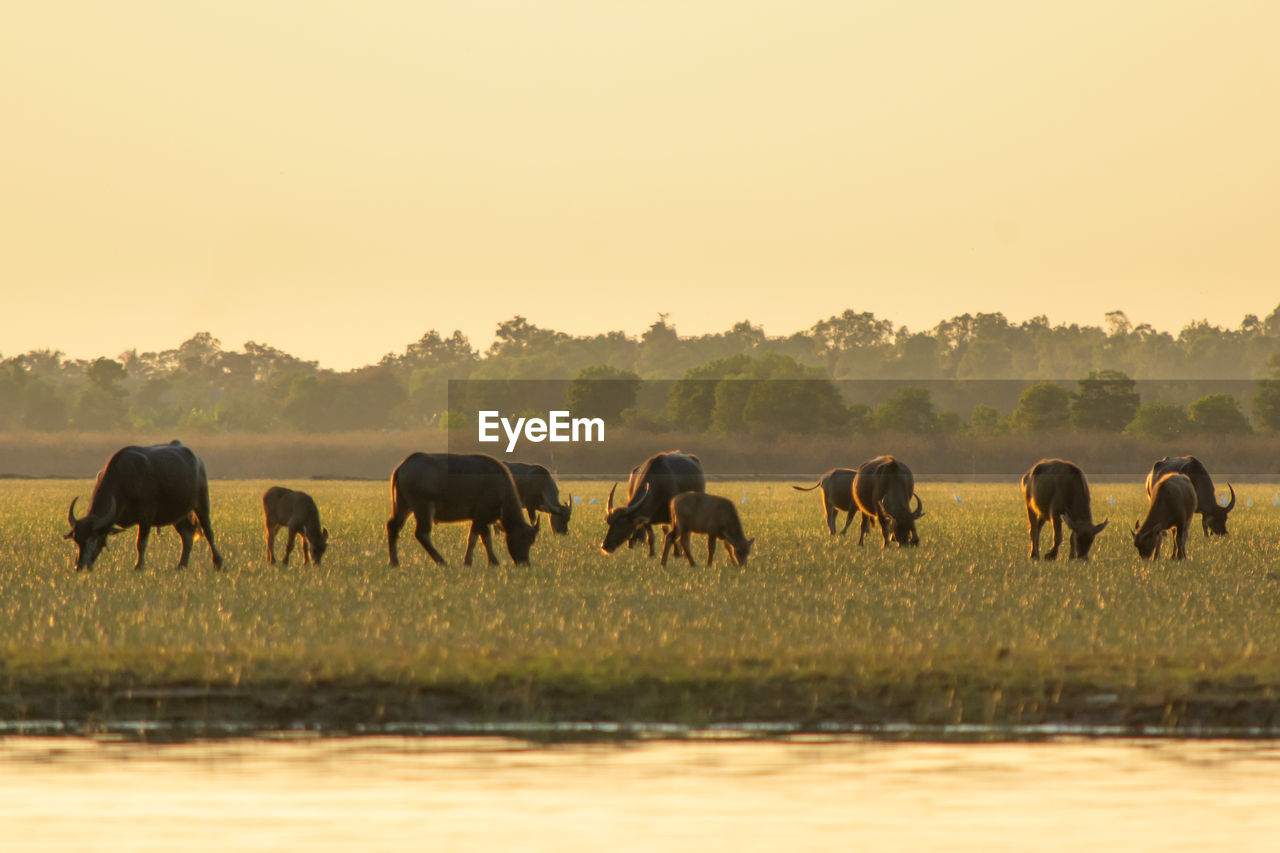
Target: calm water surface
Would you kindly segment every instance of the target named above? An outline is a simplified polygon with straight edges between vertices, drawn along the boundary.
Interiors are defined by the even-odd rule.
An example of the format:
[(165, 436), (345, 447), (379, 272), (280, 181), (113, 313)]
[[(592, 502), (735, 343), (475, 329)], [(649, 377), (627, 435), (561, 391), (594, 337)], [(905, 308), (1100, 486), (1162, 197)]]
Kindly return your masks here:
[(928, 849), (973, 850), (1187, 849), (1280, 849), (1280, 742), (1075, 740), (1030, 744), (946, 744), (888, 743), (864, 739), (690, 740), (544, 746), (500, 738), (297, 738), (154, 745), (71, 738), (10, 737), (0, 740), (0, 849), (6, 851), (395, 850), (773, 850)]

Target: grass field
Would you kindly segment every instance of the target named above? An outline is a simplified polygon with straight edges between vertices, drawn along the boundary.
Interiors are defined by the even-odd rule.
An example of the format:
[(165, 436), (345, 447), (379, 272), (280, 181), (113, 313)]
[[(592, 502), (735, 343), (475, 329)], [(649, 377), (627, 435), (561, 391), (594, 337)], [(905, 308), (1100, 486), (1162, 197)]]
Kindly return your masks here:
[(1272, 486), (1244, 485), (1227, 540), (1205, 540), (1196, 521), (1185, 563), (1139, 561), (1127, 532), (1146, 507), (1140, 485), (1094, 485), (1095, 519), (1112, 518), (1088, 561), (1030, 562), (1024, 514), (1017, 485), (920, 484), (925, 509), (919, 549), (881, 549), (878, 537), (858, 549), (855, 534), (832, 539), (822, 524), (819, 493), (798, 493), (784, 483), (712, 483), (709, 491), (734, 497), (756, 548), (745, 569), (731, 565), (722, 547), (712, 568), (703, 568), (704, 540), (695, 537), (696, 568), (672, 560), (665, 569), (640, 551), (600, 553), (607, 482), (560, 484), (582, 498), (567, 537), (552, 536), (545, 521), (529, 567), (515, 567), (495, 537), (503, 565), (463, 567), (466, 525), (436, 527), (436, 543), (452, 564), (435, 567), (406, 528), (401, 538), (402, 568), (388, 568), (384, 526), (390, 502), (385, 483), (285, 482), (314, 494), (333, 537), (322, 568), (265, 563), (260, 497), (267, 481), (214, 481), (212, 522), (227, 568), (215, 572), (205, 544), (197, 540), (189, 570), (175, 571), (179, 542), (171, 528), (153, 533), (145, 572), (134, 572), (134, 532), (115, 537), (91, 574), (73, 572), (74, 545), (62, 538), (69, 499), (91, 494), (91, 481), (0, 482), (0, 719), (228, 719), (283, 725), (300, 721), (332, 727), (406, 720), (604, 720), (703, 723), (729, 721), (976, 723), (1093, 722), (1130, 724), (1280, 726), (1280, 515)]

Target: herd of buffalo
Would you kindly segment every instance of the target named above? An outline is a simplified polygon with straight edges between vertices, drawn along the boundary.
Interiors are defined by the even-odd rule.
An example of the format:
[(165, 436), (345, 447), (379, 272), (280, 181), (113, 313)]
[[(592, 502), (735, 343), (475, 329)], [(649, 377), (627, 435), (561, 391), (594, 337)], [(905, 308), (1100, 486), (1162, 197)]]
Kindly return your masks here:
[[(464, 563), (470, 565), (477, 538), (483, 544), (490, 564), (497, 564), (490, 537), (494, 526), (502, 529), (510, 556), (517, 563), (526, 563), (541, 524), (538, 513), (548, 514), (553, 532), (567, 533), (574, 500), (562, 503), (552, 474), (544, 466), (504, 462), (483, 454), (413, 453), (396, 468), (391, 479), (392, 514), (386, 525), (390, 565), (399, 566), (397, 540), (410, 514), (415, 517), (415, 537), (436, 563), (446, 562), (430, 539), (434, 522), (471, 521)], [(198, 456), (179, 441), (150, 447), (127, 446), (114, 454), (99, 474), (87, 513), (77, 519), (74, 498), (68, 512), (69, 538), (77, 544), (76, 570), (91, 569), (110, 536), (138, 526), (136, 568), (141, 570), (151, 528), (173, 525), (183, 542), (178, 568), (186, 567), (196, 533), (207, 541), (215, 569), (224, 562), (214, 542), (206, 468)], [(755, 539), (747, 539), (733, 501), (706, 493), (704, 470), (698, 456), (677, 451), (656, 454), (630, 471), (626, 505), (614, 506), (615, 485), (608, 495), (603, 552), (647, 542), (649, 556), (654, 556), (654, 525), (665, 530), (662, 563), (673, 550), (693, 564), (689, 538), (694, 532), (708, 536), (707, 566), (712, 563), (717, 540), (723, 540), (734, 564), (744, 565)], [(793, 486), (801, 492), (821, 488), (826, 524), (833, 536), (840, 511), (848, 514), (840, 534), (847, 530), (857, 512), (860, 516), (859, 546), (875, 522), (886, 547), (891, 539), (902, 546), (919, 544), (916, 522), (925, 514), (909, 467), (890, 455), (873, 458), (857, 468), (833, 468), (811, 487)], [(1228, 483), (1230, 502), (1220, 506), (1210, 474), (1198, 458), (1187, 456), (1157, 460), (1147, 477), (1148, 515), (1131, 533), (1140, 557), (1158, 556), (1165, 531), (1174, 530), (1174, 557), (1184, 559), (1191, 520), (1199, 512), (1205, 534), (1225, 535), (1227, 514), (1235, 507), (1235, 492)], [(1086, 560), (1094, 540), (1109, 522), (1093, 523), (1088, 482), (1079, 466), (1056, 458), (1037, 462), (1021, 479), (1033, 559), (1039, 559), (1040, 530), (1051, 522), (1054, 541), (1043, 557), (1056, 558), (1066, 523), (1070, 557)], [(304, 561), (319, 564), (330, 539), (314, 500), (305, 493), (277, 486), (263, 494), (268, 561), (275, 563), (275, 536), (282, 527), (289, 533), (283, 559), (286, 565), (299, 535)]]

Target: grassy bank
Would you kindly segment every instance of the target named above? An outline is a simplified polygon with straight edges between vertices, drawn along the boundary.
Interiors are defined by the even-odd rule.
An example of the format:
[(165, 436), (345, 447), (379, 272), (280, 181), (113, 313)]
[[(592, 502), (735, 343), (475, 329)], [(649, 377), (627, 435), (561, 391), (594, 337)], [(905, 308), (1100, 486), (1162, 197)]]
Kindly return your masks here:
[(1266, 726), (1280, 724), (1280, 509), (1272, 505), (1275, 486), (1242, 486), (1229, 540), (1207, 542), (1196, 527), (1185, 564), (1139, 562), (1126, 531), (1143, 510), (1140, 485), (1095, 487), (1095, 517), (1112, 517), (1089, 563), (1028, 561), (1024, 514), (1015, 485), (925, 484), (921, 548), (903, 551), (826, 535), (816, 494), (801, 494), (780, 483), (717, 483), (712, 490), (734, 497), (758, 549), (744, 570), (729, 565), (722, 549), (714, 568), (692, 567), (671, 561), (665, 569), (638, 551), (605, 556), (598, 550), (607, 483), (565, 483), (582, 498), (568, 537), (539, 536), (532, 566), (460, 566), (465, 526), (437, 527), (437, 543), (453, 565), (434, 567), (406, 529), (398, 571), (386, 566), (387, 487), (380, 483), (308, 482), (334, 538), (322, 568), (265, 564), (260, 501), (266, 481), (215, 482), (213, 524), (228, 567), (216, 573), (199, 541), (189, 571), (175, 572), (179, 540), (171, 530), (153, 534), (146, 572), (133, 572), (133, 535), (116, 536), (93, 573), (72, 572), (73, 545), (61, 538), (70, 497), (89, 494), (91, 481), (0, 482), (0, 719), (245, 720), (271, 726), (303, 721), (339, 728), (365, 723), (461, 719), (544, 720), (997, 723), (1077, 721), (1134, 724)]

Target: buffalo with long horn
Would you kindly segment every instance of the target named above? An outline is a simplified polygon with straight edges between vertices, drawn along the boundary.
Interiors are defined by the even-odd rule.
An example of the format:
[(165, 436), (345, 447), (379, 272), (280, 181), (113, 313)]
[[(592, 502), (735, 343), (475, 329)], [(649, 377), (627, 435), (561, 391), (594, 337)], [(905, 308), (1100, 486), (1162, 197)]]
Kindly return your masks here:
[(198, 531), (208, 543), (215, 568), (220, 568), (223, 560), (215, 545), (210, 519), (210, 506), (207, 473), (204, 464), (196, 454), (177, 440), (168, 444), (148, 447), (128, 446), (116, 452), (99, 474), (86, 515), (77, 519), (75, 512), (76, 498), (70, 503), (67, 519), (71, 529), (64, 537), (73, 540), (77, 546), (76, 570), (91, 570), (110, 537), (136, 525), (138, 529), (136, 569), (142, 569), (150, 533), (153, 527), (173, 526), (181, 536), (182, 548), (178, 569), (187, 566), (195, 535)]
[[(924, 516), (922, 502), (914, 491), (914, 478), (909, 468), (889, 454), (871, 459), (859, 466), (853, 479), (851, 490), (854, 502), (861, 514), (860, 528), (858, 544), (861, 545), (874, 520), (879, 525), (883, 540), (882, 547), (887, 547), (890, 537), (901, 546), (916, 546), (920, 542), (915, 522)], [(911, 508), (912, 499), (917, 504)]]
[(706, 493), (705, 477), (700, 460), (695, 455), (673, 451), (655, 455), (633, 470), (629, 481), (627, 505), (615, 508), (616, 483), (611, 489), (606, 506), (606, 523), (608, 527), (601, 547), (604, 552), (611, 553), (624, 543), (633, 541), (637, 534), (647, 534), (650, 548), (650, 557), (654, 555), (651, 527), (656, 524), (667, 525), (671, 523), (669, 506), (671, 499), (682, 492), (690, 491)]
[(1181, 473), (1188, 477), (1195, 489), (1197, 500), (1197, 512), (1201, 515), (1202, 529), (1205, 535), (1228, 535), (1226, 524), (1228, 515), (1236, 506), (1236, 498), (1233, 487), (1228, 483), (1230, 498), (1225, 506), (1218, 503), (1216, 490), (1212, 478), (1203, 463), (1193, 456), (1170, 457), (1166, 456), (1154, 463), (1146, 479), (1146, 491), (1149, 499), (1156, 483), (1167, 473)]

